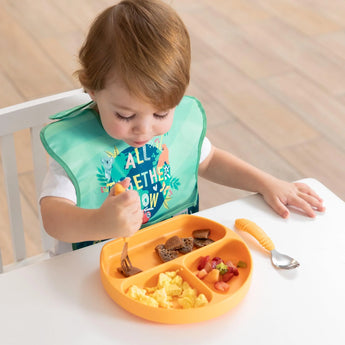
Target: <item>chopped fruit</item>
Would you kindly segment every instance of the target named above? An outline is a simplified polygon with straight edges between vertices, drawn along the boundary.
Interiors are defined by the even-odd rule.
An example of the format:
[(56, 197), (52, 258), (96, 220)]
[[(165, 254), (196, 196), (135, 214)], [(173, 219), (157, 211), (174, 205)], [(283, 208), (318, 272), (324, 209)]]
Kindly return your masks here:
[[(232, 268), (232, 271), (236, 277), (237, 276), (239, 275), (239, 272), (237, 268), (232, 262), (232, 260), (231, 262), (230, 260), (226, 262), (226, 264), (229, 268), (231, 267)], [(231, 269), (230, 269), (229, 270), (231, 271)]]
[[(235, 276), (239, 276), (239, 271), (237, 267), (233, 263), (231, 260), (224, 262), (222, 258), (218, 257), (213, 257), (211, 261), (210, 256), (203, 256), (199, 258), (198, 267), (198, 271), (195, 273), (198, 278), (209, 284), (213, 284), (216, 290), (224, 292), (228, 291), (229, 287), (228, 282)], [(238, 261), (239, 267), (246, 267), (246, 263), (243, 261)]]
[(222, 279), (224, 282), (228, 282), (234, 275), (234, 273), (229, 271), (228, 272), (223, 275), (222, 274)]
[(212, 268), (216, 268), (217, 265), (223, 262), (223, 260), (219, 257), (215, 257), (211, 260)]
[(217, 269), (213, 269), (212, 271), (207, 274), (204, 278), (204, 281), (211, 283), (214, 283), (219, 281), (219, 275), (220, 275), (218, 270)]
[(214, 284), (215, 289), (222, 292), (227, 292), (229, 290), (230, 286), (230, 285), (223, 281), (219, 281)]
[(205, 266), (204, 269), (208, 272), (212, 271), (213, 267), (212, 266), (211, 261), (208, 261)]
[(201, 257), (199, 261), (198, 268), (198, 270), (201, 270), (205, 268), (206, 263), (210, 261), (210, 256), (203, 256), (205, 257)]
[(203, 270), (199, 270), (196, 274), (196, 276), (200, 279), (202, 279), (209, 274), (208, 273), (205, 269), (201, 269)]
[(246, 268), (247, 267), (247, 263), (243, 261), (240, 260), (237, 264), (237, 267), (240, 268)]
[(220, 274), (222, 275), (228, 272), (228, 266), (222, 262), (216, 266), (216, 269), (219, 270)]

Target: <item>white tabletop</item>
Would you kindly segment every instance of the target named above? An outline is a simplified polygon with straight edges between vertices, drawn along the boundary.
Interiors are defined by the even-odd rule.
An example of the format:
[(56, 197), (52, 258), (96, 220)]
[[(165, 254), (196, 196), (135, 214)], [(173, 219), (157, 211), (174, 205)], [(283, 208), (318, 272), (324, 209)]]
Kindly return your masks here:
[(345, 296), (345, 233), (344, 229), (345, 203), (315, 179), (304, 180), (315, 189), (324, 200), (327, 211), (312, 220), (293, 211), (286, 221), (276, 215), (264, 202), (260, 196), (255, 195), (200, 212), (199, 215), (215, 220), (232, 229), (236, 218), (247, 218), (256, 222), (270, 235), (278, 250), (296, 258), (302, 264), (298, 269), (287, 271), (274, 269), (269, 258), (269, 253), (263, 249), (248, 235), (239, 231), (251, 250), (254, 266), (251, 286), (247, 295), (236, 307), (220, 317), (200, 323), (180, 325), (169, 325), (153, 323), (134, 316), (121, 308), (109, 298), (101, 283), (99, 269), (99, 259), (102, 243), (0, 275), (0, 344), (83, 344), (151, 344), (198, 344), (249, 344), (345, 344), (344, 326)]

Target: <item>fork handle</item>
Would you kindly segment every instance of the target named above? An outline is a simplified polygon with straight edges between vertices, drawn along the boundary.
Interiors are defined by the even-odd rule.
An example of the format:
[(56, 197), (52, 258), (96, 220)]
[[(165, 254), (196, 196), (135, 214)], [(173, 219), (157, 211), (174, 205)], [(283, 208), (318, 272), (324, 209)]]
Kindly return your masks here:
[(269, 237), (256, 223), (247, 219), (241, 218), (243, 219), (236, 219), (235, 222), (235, 226), (239, 229), (248, 233), (258, 240), (259, 243), (266, 249), (270, 251), (274, 249), (275, 247), (272, 240)]

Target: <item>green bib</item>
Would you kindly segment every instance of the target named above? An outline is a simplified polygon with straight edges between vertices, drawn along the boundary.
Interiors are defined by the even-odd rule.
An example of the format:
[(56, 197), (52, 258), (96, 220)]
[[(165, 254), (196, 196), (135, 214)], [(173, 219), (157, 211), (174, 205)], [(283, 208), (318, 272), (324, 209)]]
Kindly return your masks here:
[(75, 188), (77, 197), (77, 206), (90, 209), (99, 208), (107, 196), (110, 189), (117, 182), (129, 177), (131, 182), (130, 189), (138, 190), (144, 215), (143, 222), (145, 226), (168, 218), (191, 208), (195, 211), (198, 204), (197, 176), (201, 149), (206, 129), (206, 118), (205, 113), (199, 101), (192, 97), (185, 96), (175, 110), (173, 125), (167, 134), (154, 138), (144, 146), (139, 148), (134, 148), (122, 141), (112, 138), (104, 131), (97, 112), (90, 107), (90, 103), (53, 115), (51, 119), (58, 120), (46, 126), (41, 132), (41, 140), (48, 153), (63, 167), (70, 178)]

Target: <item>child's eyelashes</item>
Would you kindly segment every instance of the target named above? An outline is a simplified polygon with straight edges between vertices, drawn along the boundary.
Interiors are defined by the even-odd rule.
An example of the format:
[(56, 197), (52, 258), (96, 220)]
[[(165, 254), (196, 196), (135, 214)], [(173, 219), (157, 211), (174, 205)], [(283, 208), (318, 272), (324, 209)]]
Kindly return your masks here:
[(125, 121), (130, 121), (133, 117), (134, 119), (135, 114), (128, 116), (123, 115), (117, 112), (115, 112), (115, 116), (119, 119)]
[(167, 113), (159, 114), (155, 113), (153, 114), (155, 118), (159, 119), (163, 119), (167, 117), (169, 113), (170, 112), (165, 112)]
[[(132, 119), (136, 116), (136, 114), (128, 115), (123, 115), (117, 112), (114, 112), (115, 116), (120, 120), (126, 121), (130, 121)], [(153, 116), (157, 119), (162, 120), (168, 116), (169, 112), (165, 112), (167, 113), (161, 113), (163, 114), (158, 113), (154, 113)]]

